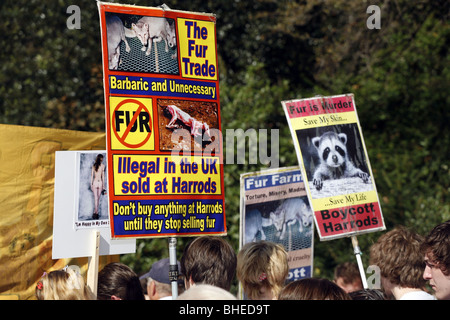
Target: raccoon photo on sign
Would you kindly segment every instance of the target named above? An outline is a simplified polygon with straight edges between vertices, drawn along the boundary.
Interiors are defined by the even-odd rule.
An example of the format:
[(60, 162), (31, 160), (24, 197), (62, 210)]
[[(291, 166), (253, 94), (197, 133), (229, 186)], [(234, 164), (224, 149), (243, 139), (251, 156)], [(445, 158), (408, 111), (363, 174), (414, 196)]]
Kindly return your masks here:
[(327, 126), (301, 130), (296, 131), (312, 198), (315, 199), (334, 196), (344, 194), (374, 190), (366, 163), (366, 158), (358, 128), (356, 124), (345, 124), (343, 125)]

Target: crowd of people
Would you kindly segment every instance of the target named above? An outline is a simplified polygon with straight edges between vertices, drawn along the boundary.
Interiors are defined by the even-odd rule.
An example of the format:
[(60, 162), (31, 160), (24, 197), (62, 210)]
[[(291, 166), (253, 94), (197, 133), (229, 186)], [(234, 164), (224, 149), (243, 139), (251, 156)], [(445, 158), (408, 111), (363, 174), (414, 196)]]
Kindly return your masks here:
[[(370, 247), (370, 264), (379, 267), (381, 289), (364, 288), (357, 265), (353, 263), (344, 263), (336, 267), (333, 280), (322, 278), (307, 278), (286, 283), (288, 272), (288, 255), (283, 246), (272, 242), (260, 241), (245, 244), (236, 255), (231, 245), (222, 237), (204, 236), (193, 239), (185, 248), (180, 259), (177, 263), (182, 276), (178, 282), (177, 300), (237, 300), (238, 298), (230, 292), (233, 280), (237, 278), (242, 287), (244, 298), (254, 300), (421, 300), (450, 300), (450, 220), (436, 226), (425, 238), (402, 226), (385, 233)], [(147, 273), (139, 277), (132, 269), (121, 263), (109, 263), (98, 273), (98, 287), (96, 296), (91, 292), (80, 274), (69, 268), (44, 274), (36, 283), (36, 298), (41, 300), (153, 300), (172, 299), (172, 286), (169, 277), (169, 258), (155, 262)]]

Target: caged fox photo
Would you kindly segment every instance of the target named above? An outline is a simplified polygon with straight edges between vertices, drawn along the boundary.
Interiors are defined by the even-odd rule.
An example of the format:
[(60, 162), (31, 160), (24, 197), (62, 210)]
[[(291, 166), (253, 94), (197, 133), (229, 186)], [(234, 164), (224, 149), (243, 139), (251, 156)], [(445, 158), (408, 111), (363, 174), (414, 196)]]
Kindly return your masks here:
[(281, 244), (289, 251), (311, 247), (311, 240), (313, 224), (313, 214), (306, 196), (302, 197), (297, 197), (247, 205), (244, 221), (244, 233), (243, 244), (261, 240), (266, 240)]
[(360, 135), (356, 124), (347, 124), (343, 125), (329, 126), (296, 131), (302, 155), (310, 190), (313, 199), (328, 197), (344, 194), (373, 190), (369, 169)]

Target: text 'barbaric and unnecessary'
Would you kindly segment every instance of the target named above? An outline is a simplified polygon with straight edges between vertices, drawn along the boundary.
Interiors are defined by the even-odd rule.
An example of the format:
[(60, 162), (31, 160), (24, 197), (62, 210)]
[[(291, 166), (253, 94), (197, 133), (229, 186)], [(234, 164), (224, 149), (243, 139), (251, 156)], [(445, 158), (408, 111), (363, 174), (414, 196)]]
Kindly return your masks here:
[(138, 77), (127, 76), (111, 75), (109, 78), (110, 92), (116, 94), (138, 94), (167, 95), (169, 94), (176, 97), (195, 97), (209, 99), (216, 99), (216, 84), (209, 82), (199, 82), (187, 80), (169, 79)]

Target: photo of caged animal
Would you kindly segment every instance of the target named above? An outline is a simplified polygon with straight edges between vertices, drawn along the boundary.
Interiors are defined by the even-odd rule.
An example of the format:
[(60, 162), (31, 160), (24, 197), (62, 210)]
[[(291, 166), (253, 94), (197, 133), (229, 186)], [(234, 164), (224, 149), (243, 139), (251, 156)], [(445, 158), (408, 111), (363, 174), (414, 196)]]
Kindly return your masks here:
[[(166, 18), (158, 17), (150, 17), (144, 16), (135, 23), (132, 23), (131, 29), (127, 29), (127, 33), (126, 36), (131, 38), (136, 36), (140, 41), (143, 46), (141, 50), (147, 55), (151, 53), (152, 46), (152, 42), (158, 42), (165, 41), (165, 51), (168, 52), (169, 48), (174, 48), (176, 45), (176, 36), (175, 27), (174, 23), (170, 24)], [(176, 55), (172, 56), (172, 58), (175, 59)]]
[(323, 180), (333, 180), (354, 177), (359, 177), (366, 184), (370, 182), (370, 178), (369, 174), (356, 167), (350, 160), (347, 149), (347, 134), (343, 133), (337, 133), (333, 131), (327, 131), (320, 136), (312, 138), (311, 141), (317, 151), (319, 159), (319, 166), (315, 169), (313, 177), (313, 184), (316, 190), (319, 191), (323, 188)]
[(299, 225), (298, 232), (302, 233), (304, 228), (311, 227), (313, 220), (312, 211), (307, 203), (303, 199), (299, 198), (290, 198), (283, 201), (276, 209), (276, 210), (270, 213), (270, 218), (277, 231), (277, 234), (281, 240), (285, 239), (287, 229), (298, 221)]
[[(277, 206), (269, 214), (268, 212), (263, 215), (259, 209), (255, 208), (250, 209), (245, 215), (245, 234), (244, 243), (257, 241), (258, 239), (278, 242), (286, 239), (288, 229), (298, 223), (298, 228), (291, 231), (297, 231), (304, 236), (308, 236), (312, 232), (313, 216), (312, 212), (306, 198), (289, 198), (279, 202)], [(274, 234), (269, 234), (267, 230), (274, 230)]]
[(126, 48), (126, 52), (130, 52), (131, 49), (126, 39), (126, 35), (125, 33), (126, 29), (121, 19), (114, 15), (106, 15), (107, 43), (108, 50), (109, 68), (111, 70), (117, 70), (121, 63), (120, 54), (120, 42), (124, 41)]

